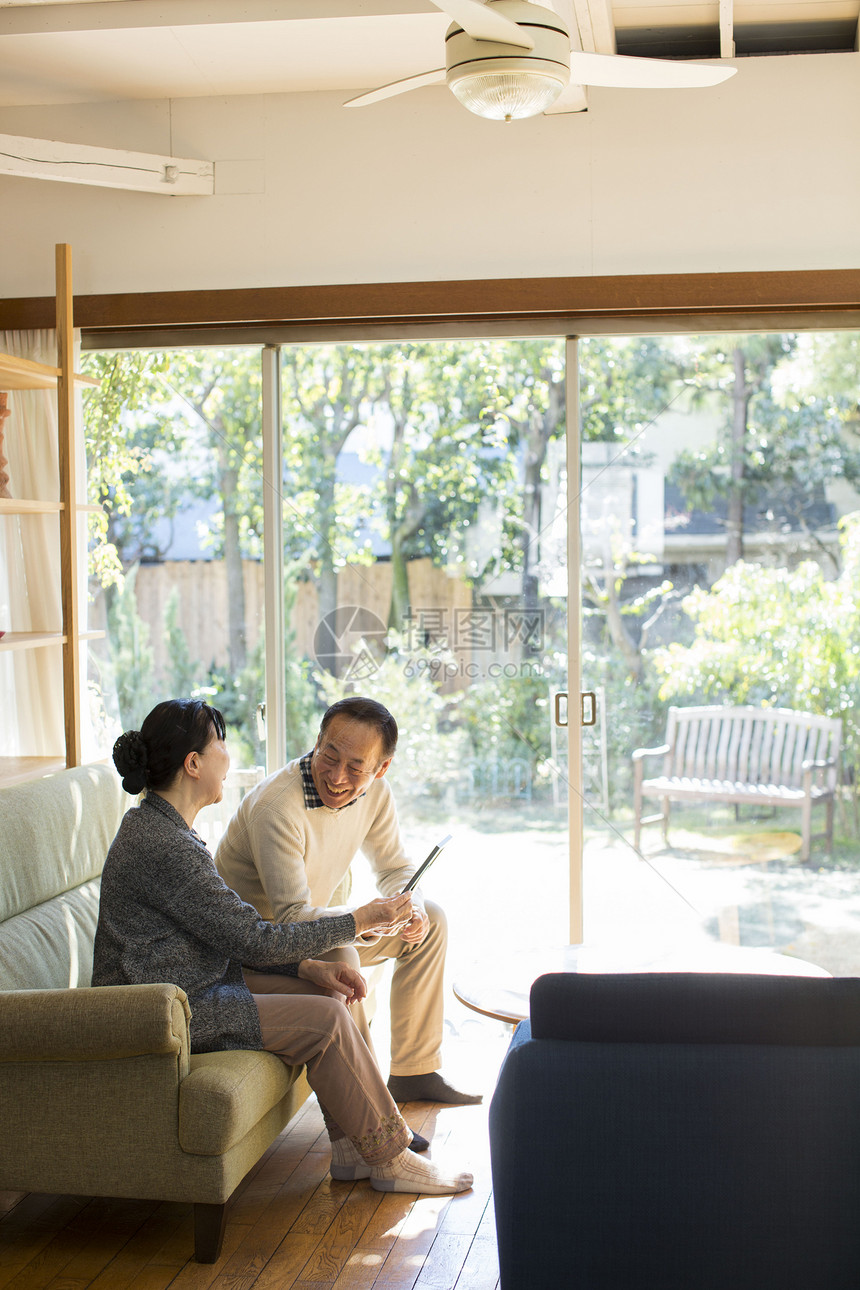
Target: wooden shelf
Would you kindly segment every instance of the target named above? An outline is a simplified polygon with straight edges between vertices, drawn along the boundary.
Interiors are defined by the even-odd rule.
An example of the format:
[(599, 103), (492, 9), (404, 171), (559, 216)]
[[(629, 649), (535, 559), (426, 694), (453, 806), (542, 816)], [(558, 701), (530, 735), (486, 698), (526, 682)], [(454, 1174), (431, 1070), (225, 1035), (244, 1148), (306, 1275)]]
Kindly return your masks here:
[(64, 757), (0, 757), (0, 787), (6, 787), (63, 770), (66, 764)]
[(60, 646), (65, 734), (65, 758), (0, 757), (0, 784), (17, 783), (81, 763), (81, 711), (82, 707), (81, 676), (82, 643), (105, 635), (101, 632), (82, 632), (79, 620), (79, 552), (78, 515), (102, 509), (76, 501), (84, 490), (78, 488), (75, 384), (99, 385), (98, 380), (73, 372), (73, 305), (70, 246), (60, 243), (55, 247), (57, 367), (0, 353), (0, 391), (49, 390), (56, 393), (59, 476), (57, 502), (28, 499), (0, 499), (0, 515), (58, 514), (59, 579), (62, 608), (61, 630), (54, 632), (7, 631), (0, 639), (0, 651), (21, 650)]
[(60, 632), (15, 632), (7, 631), (0, 639), (0, 651), (27, 649), (64, 644), (67, 638)]
[(36, 389), (55, 389), (60, 372), (59, 368), (0, 353), (0, 390), (6, 391)]
[[(48, 389), (56, 389), (61, 369), (6, 354), (0, 352), (0, 390), (5, 391)], [(98, 379), (86, 376), (80, 373), (72, 373), (72, 379), (75, 383), (96, 386), (100, 385)]]
[[(61, 513), (65, 508), (64, 503), (57, 501), (50, 501), (8, 498), (0, 498), (0, 515), (43, 514)], [(77, 513), (104, 514), (104, 506), (97, 504), (77, 504), (75, 508)]]
[[(7, 632), (0, 637), (0, 651), (6, 650), (27, 649), (55, 645), (63, 645), (66, 641), (66, 636), (59, 632)], [(106, 635), (105, 630), (94, 630), (78, 633), (78, 640), (83, 642), (104, 639)]]
[(8, 498), (0, 498), (0, 515), (45, 514), (57, 514), (64, 510), (64, 503), (57, 501), (44, 501)]

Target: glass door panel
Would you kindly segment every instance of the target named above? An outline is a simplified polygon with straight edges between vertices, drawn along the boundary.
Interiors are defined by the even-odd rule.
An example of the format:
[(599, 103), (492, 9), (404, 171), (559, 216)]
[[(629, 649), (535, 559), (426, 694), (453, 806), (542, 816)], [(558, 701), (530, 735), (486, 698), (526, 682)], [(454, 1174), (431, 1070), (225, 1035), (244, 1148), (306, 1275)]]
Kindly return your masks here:
[(196, 827), (213, 846), (241, 793), (262, 769), (265, 757), (256, 714), (264, 692), (262, 490), (259, 346), (172, 352), (88, 353), (84, 368), (101, 381), (99, 389), (85, 396), (90, 502), (104, 509), (92, 519), (90, 549), (90, 622), (106, 634), (89, 649), (88, 693), (94, 728), (102, 743), (97, 755), (107, 756), (119, 731), (137, 727), (156, 702), (171, 697), (202, 697), (222, 710), (229, 725), (232, 766), (223, 804), (202, 811)]
[[(580, 343), (582, 654), (583, 687), (598, 692), (598, 724), (583, 731), (585, 940), (659, 950), (692, 940), (767, 948), (815, 962), (836, 974), (855, 974), (860, 962), (860, 844), (855, 790), (856, 702), (860, 678), (857, 645), (860, 461), (857, 434), (859, 336), (846, 334), (589, 339)], [(803, 757), (788, 743), (765, 764), (778, 804), (757, 804), (755, 792), (738, 806), (730, 798), (756, 762), (755, 748), (704, 750), (671, 772), (721, 780), (722, 793), (669, 802), (666, 836), (663, 798), (645, 799), (640, 844), (635, 846), (634, 751), (663, 746), (671, 707), (783, 709), (843, 720), (839, 764), (814, 771), (814, 792), (832, 789), (835, 813), (834, 839), (814, 839), (809, 863), (802, 860), (802, 815), (796, 804)], [(642, 758), (645, 780), (664, 773), (660, 753)], [(827, 831), (825, 804), (812, 807), (812, 833)]]
[[(567, 732), (553, 727), (554, 695), (567, 687), (566, 502), (564, 344), (551, 341), (285, 347), (282, 357), (286, 634), (287, 756), (299, 756), (311, 748), (324, 708), (347, 693), (366, 694), (386, 704), (397, 718), (401, 737), (390, 775), (408, 845), (417, 862), (448, 832), (454, 837), (423, 885), (446, 909), (451, 926), (449, 968), (505, 952), (504, 948), (567, 942), (568, 815)], [(355, 882), (370, 884), (359, 862)]]

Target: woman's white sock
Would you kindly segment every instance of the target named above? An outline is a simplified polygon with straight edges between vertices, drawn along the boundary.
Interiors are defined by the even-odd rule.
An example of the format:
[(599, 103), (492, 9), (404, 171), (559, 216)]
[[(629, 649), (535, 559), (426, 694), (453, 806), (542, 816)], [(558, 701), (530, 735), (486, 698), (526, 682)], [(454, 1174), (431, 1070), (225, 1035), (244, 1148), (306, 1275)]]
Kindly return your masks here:
[(345, 1136), (331, 1142), (331, 1160), (330, 1171), (332, 1178), (342, 1181), (353, 1181), (370, 1177), (371, 1168), (367, 1163), (349, 1138)]
[(330, 1174), (334, 1179), (342, 1181), (352, 1181), (369, 1178), (371, 1174), (371, 1166), (366, 1162), (357, 1149), (350, 1138), (345, 1136), (330, 1142), (331, 1152)]
[(427, 1195), (444, 1195), (468, 1190), (473, 1184), (473, 1175), (467, 1172), (452, 1174), (441, 1170), (430, 1161), (415, 1154), (407, 1149), (385, 1164), (370, 1166), (370, 1184), (375, 1190)]

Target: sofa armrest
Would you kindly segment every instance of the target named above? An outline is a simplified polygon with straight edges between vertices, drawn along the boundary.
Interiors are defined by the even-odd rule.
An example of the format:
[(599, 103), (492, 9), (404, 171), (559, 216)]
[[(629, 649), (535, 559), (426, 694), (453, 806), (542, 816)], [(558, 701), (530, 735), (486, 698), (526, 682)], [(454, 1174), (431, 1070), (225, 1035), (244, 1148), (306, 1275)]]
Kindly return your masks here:
[(186, 994), (172, 983), (71, 989), (0, 992), (0, 1062), (63, 1061), (104, 1061), (145, 1055), (176, 1054), (189, 1052), (188, 1026), (190, 1015)]

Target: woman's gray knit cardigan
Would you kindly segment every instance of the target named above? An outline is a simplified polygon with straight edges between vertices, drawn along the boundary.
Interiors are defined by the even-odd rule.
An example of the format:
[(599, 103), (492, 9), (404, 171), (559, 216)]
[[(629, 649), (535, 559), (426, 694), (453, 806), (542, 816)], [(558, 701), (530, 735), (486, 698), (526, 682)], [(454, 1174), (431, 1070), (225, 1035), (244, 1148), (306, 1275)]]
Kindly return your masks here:
[(102, 876), (99, 916), (94, 949), (93, 986), (171, 982), (186, 991), (192, 1012), (191, 1043), (192, 1052), (262, 1048), (259, 1014), (242, 974), (242, 964), (258, 970), (296, 975), (299, 961), (355, 941), (355, 921), (351, 914), (292, 924), (272, 924), (262, 919), (251, 905), (245, 903), (221, 880), (207, 847), (166, 800), (150, 791), (138, 807), (128, 810), (109, 851)]

